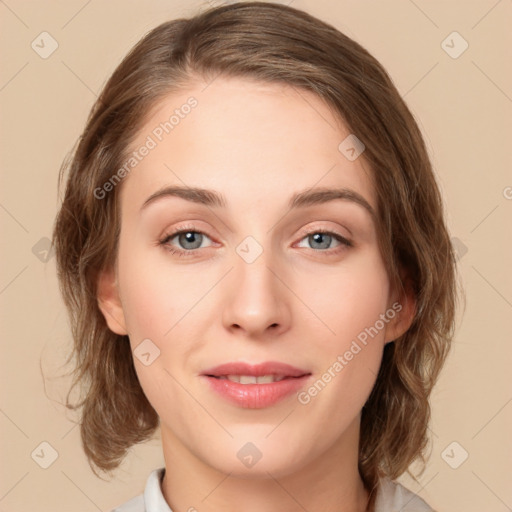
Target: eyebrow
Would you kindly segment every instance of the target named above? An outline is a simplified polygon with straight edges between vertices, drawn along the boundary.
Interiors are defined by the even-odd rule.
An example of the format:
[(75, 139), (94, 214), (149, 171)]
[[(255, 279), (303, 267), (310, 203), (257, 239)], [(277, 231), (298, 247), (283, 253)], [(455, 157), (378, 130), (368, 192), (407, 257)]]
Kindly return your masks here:
[[(362, 207), (368, 211), (375, 221), (376, 215), (375, 210), (364, 197), (355, 191), (347, 188), (311, 188), (294, 194), (289, 200), (288, 207), (290, 210), (299, 208), (303, 208), (326, 203), (336, 200), (340, 200), (349, 201)], [(156, 201), (168, 197), (177, 197), (195, 203), (214, 208), (224, 208), (228, 205), (224, 196), (216, 191), (197, 187), (177, 186), (166, 186), (158, 190), (148, 197), (141, 207), (141, 211)]]

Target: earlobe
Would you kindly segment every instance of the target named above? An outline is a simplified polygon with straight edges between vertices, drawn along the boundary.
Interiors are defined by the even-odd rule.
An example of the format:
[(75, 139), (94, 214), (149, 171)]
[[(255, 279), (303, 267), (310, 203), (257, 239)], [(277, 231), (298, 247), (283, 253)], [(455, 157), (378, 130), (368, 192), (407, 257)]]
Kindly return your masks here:
[(119, 335), (128, 335), (125, 321), (124, 314), (120, 298), (117, 280), (114, 268), (107, 270), (102, 270), (98, 278), (97, 296), (98, 306), (102, 313), (110, 330)]
[(389, 307), (397, 313), (389, 323), (386, 328), (385, 344), (392, 342), (401, 337), (410, 327), (414, 319), (416, 311), (416, 298), (411, 285), (407, 282), (404, 290), (399, 299), (392, 303)]

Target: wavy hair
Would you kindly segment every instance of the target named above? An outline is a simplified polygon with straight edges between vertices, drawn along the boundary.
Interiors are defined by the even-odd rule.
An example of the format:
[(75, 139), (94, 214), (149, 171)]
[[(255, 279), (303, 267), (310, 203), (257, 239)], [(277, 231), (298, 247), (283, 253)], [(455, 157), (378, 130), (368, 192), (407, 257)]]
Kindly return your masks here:
[[(362, 411), (358, 467), (373, 504), (379, 477), (397, 478), (415, 459), (424, 461), (430, 415), (429, 396), (447, 356), (454, 330), (457, 297), (456, 260), (444, 218), (442, 199), (420, 129), (384, 68), (367, 50), (335, 28), (302, 11), (274, 3), (242, 2), (206, 10), (191, 18), (168, 21), (154, 28), (133, 47), (111, 76), (91, 110), (83, 133), (59, 172), (59, 189), (67, 170), (65, 193), (55, 222), (53, 236), (60, 288), (68, 311), (74, 343), (68, 362), (74, 360), (73, 380), (65, 405), (81, 411), (81, 442), (93, 471), (112, 472), (122, 461), (131, 446), (151, 438), (159, 424), (158, 416), (144, 395), (136, 374), (128, 338), (111, 332), (97, 304), (98, 273), (115, 265), (120, 225), (118, 200), (122, 182), (100, 201), (94, 194), (124, 163), (130, 144), (154, 107), (169, 93), (185, 89), (195, 76), (210, 80), (219, 75), (245, 77), (265, 82), (283, 83), (318, 95), (366, 146), (363, 158), (367, 162), (378, 199), (378, 243), (392, 285), (399, 290), (413, 290), (417, 305), (411, 327), (399, 338), (386, 345), (376, 383)], [(70, 393), (77, 385), (81, 392), (79, 400), (71, 404)]]

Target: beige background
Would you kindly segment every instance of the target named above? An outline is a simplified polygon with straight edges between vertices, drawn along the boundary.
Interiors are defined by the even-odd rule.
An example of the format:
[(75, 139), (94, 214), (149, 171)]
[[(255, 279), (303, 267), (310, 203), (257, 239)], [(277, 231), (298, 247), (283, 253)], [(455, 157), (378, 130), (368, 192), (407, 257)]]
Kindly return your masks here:
[[(370, 1), (292, 0), (291, 4), (333, 24), (366, 47), (387, 68), (423, 129), (446, 201), (448, 225), (460, 251), (460, 269), (467, 295), (467, 309), (459, 325), (451, 357), (433, 396), (432, 454), (425, 472), (416, 483), (406, 476), (400, 479), (440, 511), (497, 512), (512, 510), (512, 388), (509, 368), (512, 354), (512, 296), (510, 223), (512, 208), (511, 138), (512, 88), (510, 66), (512, 7), (511, 0), (454, 1), (396, 0), (384, 2)], [(57, 175), (60, 164), (81, 132), (88, 112), (102, 85), (128, 50), (147, 31), (169, 18), (188, 16), (209, 5), (195, 1), (52, 0), (42, 1), (0, 0), (1, 34), (3, 53), (0, 82), (2, 187), (0, 205), (2, 256), (0, 287), (2, 340), (0, 421), (1, 449), (0, 512), (36, 511), (107, 511), (142, 491), (149, 471), (163, 464), (158, 439), (134, 449), (111, 483), (98, 480), (90, 470), (81, 449), (78, 429), (60, 404), (67, 382), (57, 376), (70, 342), (66, 312), (58, 292), (54, 256), (42, 263), (57, 209)], [(48, 59), (42, 59), (30, 46), (42, 31), (48, 31), (60, 46)], [(440, 43), (455, 30), (470, 44), (457, 59), (449, 57)], [(452, 469), (440, 454), (454, 441), (460, 444), (444, 457), (453, 465), (461, 461), (465, 449), (470, 457), (457, 469)], [(46, 470), (38, 464), (49, 461), (50, 449), (37, 447), (45, 440), (58, 452), (58, 459)], [(449, 45), (460, 48), (460, 41), (447, 39)], [(40, 364), (46, 376), (44, 390)]]

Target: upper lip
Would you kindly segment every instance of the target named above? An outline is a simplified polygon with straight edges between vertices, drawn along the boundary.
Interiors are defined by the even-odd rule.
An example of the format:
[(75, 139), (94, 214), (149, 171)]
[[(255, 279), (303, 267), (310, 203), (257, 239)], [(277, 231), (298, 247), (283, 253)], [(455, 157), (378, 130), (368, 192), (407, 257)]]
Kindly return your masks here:
[(305, 370), (297, 368), (288, 364), (271, 361), (253, 365), (241, 362), (230, 362), (213, 367), (203, 372), (201, 375), (221, 377), (219, 376), (236, 375), (253, 376), (276, 375), (288, 377), (300, 377), (304, 375), (309, 375), (310, 373)]

